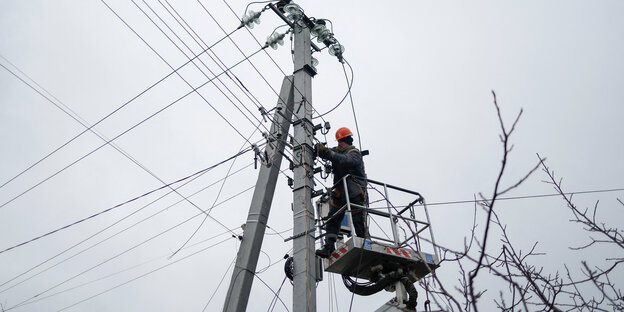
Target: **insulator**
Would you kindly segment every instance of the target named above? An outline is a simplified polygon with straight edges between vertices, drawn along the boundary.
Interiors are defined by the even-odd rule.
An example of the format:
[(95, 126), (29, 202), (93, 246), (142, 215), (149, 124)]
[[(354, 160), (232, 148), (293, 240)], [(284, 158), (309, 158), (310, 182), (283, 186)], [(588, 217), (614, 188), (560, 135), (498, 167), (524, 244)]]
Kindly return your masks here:
[(298, 20), (303, 16), (303, 12), (300, 6), (294, 3), (290, 3), (286, 5), (285, 5), (283, 9), (286, 14), (286, 17), (290, 20)]
[(284, 44), (284, 40), (285, 34), (273, 33), (273, 34), (267, 37), (266, 45), (267, 45), (274, 49), (277, 49), (278, 45), (282, 45)]
[(317, 35), (317, 42), (322, 43), (326, 40), (333, 36), (333, 35), (329, 30), (325, 28)]
[(316, 24), (311, 30), (311, 34), (315, 36), (317, 36), (322, 32), (326, 30), (327, 30), (326, 26), (322, 24)]
[(316, 68), (319, 63), (319, 62), (316, 58), (312, 57), (311, 58), (311, 66), (316, 72)]
[(341, 56), (345, 49), (341, 44), (337, 43), (335, 43), (329, 47), (329, 54), (333, 56)]
[(254, 26), (254, 22), (256, 24), (260, 24), (260, 20), (259, 18), (262, 12), (254, 12), (253, 10), (249, 10), (249, 12), (242, 17), (242, 24), (243, 24), (252, 29), (253, 29)]

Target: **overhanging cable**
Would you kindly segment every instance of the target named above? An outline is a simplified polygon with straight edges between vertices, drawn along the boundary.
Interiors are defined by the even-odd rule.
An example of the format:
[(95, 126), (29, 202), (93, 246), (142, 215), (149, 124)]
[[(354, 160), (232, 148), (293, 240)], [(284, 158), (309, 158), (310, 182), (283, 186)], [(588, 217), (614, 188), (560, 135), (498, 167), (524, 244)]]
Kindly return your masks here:
[(58, 312), (63, 311), (96, 297), (120, 287), (153, 273), (191, 257), (218, 245), (225, 242), (231, 238), (228, 238), (217, 243), (202, 249), (196, 252), (181, 258), (173, 262), (164, 265), (148, 272), (138, 276), (132, 279), (122, 283), (91, 296), (64, 308), (56, 311)]
[(234, 158), (247, 152), (251, 151), (251, 148), (248, 148), (210, 167), (203, 169), (190, 175), (147, 192), (143, 194), (111, 207), (97, 213), (64, 226), (21, 243), (5, 249), (0, 252), (0, 254), (27, 244), (66, 229), (73, 226), (91, 219), (108, 212), (156, 192), (169, 187), (173, 185), (191, 178), (195, 176), (206, 172), (213, 169), (222, 164)]
[[(53, 265), (46, 268), (31, 276), (0, 291), (2, 293), (31, 279), (89, 250), (104, 242), (109, 240), (118, 235), (146, 221), (184, 201), (185, 200), (178, 200), (178, 201), (145, 218), (130, 225), (125, 228), (74, 254), (60, 261)], [(62, 255), (92, 238), (98, 235), (146, 208), (159, 201), (174, 191), (169, 191), (169, 192), (148, 203), (140, 208), (125, 216), (95, 233), (62, 251), (16, 276), (0, 284), (1, 287), (41, 266)], [(200, 193), (222, 181), (224, 179), (220, 179), (187, 196), (192, 197)], [(196, 176), (177, 187), (178, 189), (184, 186), (198, 178), (205, 173)], [(240, 172), (254, 164), (251, 163), (233, 172), (230, 176)], [(232, 197), (219, 203), (214, 207), (219, 206), (232, 199)]]
[[(255, 96), (243, 85), (241, 81), (234, 73), (230, 71), (239, 83), (241, 85), (236, 84), (242, 91), (243, 89), (250, 93), (254, 100), (253, 100), (243, 91), (248, 97), (258, 108), (266, 110), (261, 104), (257, 104), (256, 102), (260, 103), (259, 102)], [(178, 45), (174, 43), (172, 39), (168, 36), (166, 34), (147, 14), (144, 10), (142, 10), (133, 0), (133, 2), (142, 13), (162, 32), (169, 40), (171, 42), (185, 55), (186, 55)], [(173, 30), (161, 17), (144, 1), (143, 1), (148, 7), (165, 25), (185, 46), (188, 49), (192, 52), (192, 49), (185, 43), (183, 41)], [(243, 103), (221, 80), (217, 78), (217, 82), (218, 81), (235, 97), (238, 101), (256, 120), (256, 121), (260, 122), (260, 120), (254, 115), (249, 110)], [(135, 31), (124, 21), (125, 24), (145, 43), (166, 63), (168, 64), (165, 59), (161, 56)], [(238, 107), (221, 89), (217, 87), (217, 89), (236, 107), (253, 125), (253, 121), (251, 121), (247, 115), (243, 112)], [(216, 54), (214, 51), (209, 51), (220, 61), (218, 62), (209, 54), (211, 53), (206, 54), (216, 63), (219, 68), (222, 68), (222, 64), (225, 68), (225, 65)], [(260, 129), (257, 127), (261, 126), (269, 133), (270, 131), (264, 125), (260, 123), (260, 125), (255, 128)], [(202, 62), (199, 58), (200, 63), (204, 65), (212, 74), (213, 72)], [(167, 10), (172, 16), (177, 22), (177, 18), (170, 12), (172, 11)], [(178, 22), (182, 28), (186, 29), (186, 28), (178, 21)], [(162, 3), (160, 0), (159, 1), (164, 8), (167, 9)], [(194, 65), (203, 73), (195, 63)], [(252, 60), (248, 60), (251, 64), (255, 67), (251, 61)], [(167, 2), (171, 8), (175, 11), (171, 5)], [(210, 105), (210, 102), (209, 104), (205, 98), (204, 100)], [(180, 76), (185, 82), (186, 80)], [(180, 15), (180, 19), (185, 20), (181, 17)], [(188, 34), (192, 37), (193, 37), (190, 33)], [(236, 45), (236, 44), (233, 40), (232, 42)], [(262, 75), (259, 71), (257, 72), (261, 75)], [(244, 54), (243, 52), (243, 56), (247, 56)], [(198, 36), (200, 39), (201, 41), (201, 37)], [(216, 20), (214, 21), (218, 24)], [(239, 47), (239, 51), (241, 51)], [(225, 73), (229, 76), (229, 74)], [(265, 48), (266, 46), (262, 47)], [(219, 27), (221, 27), (220, 24)], [(220, 62), (221, 64), (218, 63)]]
[[(505, 197), (498, 198), (495, 200), (511, 200), (530, 199), (535, 198), (554, 197), (564, 195), (576, 195), (598, 193), (624, 191), (624, 188), (614, 188), (616, 189), (611, 189), (589, 190), (572, 192), (558, 193), (547, 194), (525, 195), (521, 196)], [(448, 205), (460, 204), (473, 203), (480, 203), (489, 201), (492, 199), (483, 199), (479, 200), (469, 200), (451, 201), (441, 202), (427, 203), (427, 206)], [(373, 210), (382, 209), (386, 209), (389, 207), (381, 207), (367, 208)], [(391, 206), (397, 208), (403, 208), (407, 206)], [(413, 206), (422, 206), (422, 204), (416, 204)]]
[(350, 84), (349, 82), (347, 74), (345, 67), (343, 62), (342, 65), (348, 87), (348, 93), (351, 104), (353, 115), (357, 133), (359, 146), (360, 150), (362, 150), (361, 137), (359, 130), (358, 122), (357, 119), (353, 100), (352, 95), (351, 88), (353, 81), (353, 76), (354, 76), (352, 67), (347, 60), (343, 58), (345, 62), (350, 69), (352, 76), (352, 80)]
[[(114, 272), (78, 285), (67, 288), (43, 297), (39, 297), (35, 300), (30, 301), (28, 304), (30, 304), (44, 300), (74, 290), (117, 275), (132, 270), (168, 256), (170, 254), (167, 253), (151, 259), (132, 266), (119, 271)], [(228, 233), (230, 231), (226, 231), (208, 238), (202, 240), (183, 249), (187, 249), (196, 246), (211, 240)], [(231, 238), (229, 237), (221, 242), (227, 241)], [(211, 246), (214, 247), (215, 245)]]
[[(8, 309), (7, 310), (21, 306), (30, 304), (32, 300), (84, 274), (135, 249), (172, 230), (203, 214), (199, 213), (194, 215), (159, 233), (150, 237), (147, 239), (105, 260), (64, 280), (46, 289)], [(253, 186), (233, 196), (232, 198), (240, 195), (241, 194), (254, 188)], [(231, 232), (233, 237), (238, 237), (238, 234), (234, 232), (229, 228), (225, 227), (227, 229)]]
[[(109, 140), (90, 126), (72, 110), (68, 106), (64, 104), (41, 86), (29, 77), (30, 80), (63, 105), (62, 107), (53, 101), (47, 96), (7, 68), (0, 64), (0, 65), (11, 73), (20, 80), (47, 100), (76, 121), (84, 127), (89, 130), (105, 142)], [(141, 163), (114, 143), (110, 143), (111, 146), (120, 153), (142, 169), (156, 179), (161, 183), (166, 185), (166, 182), (163, 180)], [(202, 209), (188, 198), (182, 194), (176, 189), (170, 187), (172, 191), (176, 193), (190, 204), (199, 210), (204, 211)], [(22, 71), (18, 69), (19, 71), (27, 77)], [(249, 137), (246, 141), (249, 142)], [(239, 150), (242, 151), (243, 147)], [(207, 216), (202, 223), (206, 220)], [(67, 111), (68, 109), (71, 113)], [(18, 68), (14, 65), (15, 68)]]
[[(313, 117), (313, 119), (320, 118), (332, 112), (340, 106), (346, 99), (351, 93), (351, 89), (353, 84), (353, 80), (354, 76), (352, 68), (349, 65), (349, 67), (351, 71), (351, 81), (349, 84), (349, 80), (347, 77), (348, 87), (348, 88), (345, 94), (341, 100), (334, 107), (327, 111), (317, 116)], [(358, 133), (358, 139), (359, 137), (359, 131)], [(344, 63), (343, 65), (343, 70), (344, 68)], [(345, 75), (346, 77), (346, 73), (345, 71)]]
[[(90, 152), (84, 155), (78, 159), (49, 176), (21, 193), (15, 196), (8, 201), (3, 203), (0, 207), (1, 208), (12, 202), (18, 198), (29, 192), (33, 189), (44, 183), (55, 176), (87, 157), (94, 153), (111, 142), (119, 138), (163, 111), (182, 100), (202, 87), (210, 83), (219, 76), (226, 72), (224, 71), (218, 75), (201, 84), (195, 88), (169, 104), (159, 110), (128, 129), (119, 134)], [(231, 66), (228, 70), (237, 66), (246, 60), (244, 59)], [(259, 50), (250, 55), (246, 58), (249, 58), (255, 55), (262, 50)]]

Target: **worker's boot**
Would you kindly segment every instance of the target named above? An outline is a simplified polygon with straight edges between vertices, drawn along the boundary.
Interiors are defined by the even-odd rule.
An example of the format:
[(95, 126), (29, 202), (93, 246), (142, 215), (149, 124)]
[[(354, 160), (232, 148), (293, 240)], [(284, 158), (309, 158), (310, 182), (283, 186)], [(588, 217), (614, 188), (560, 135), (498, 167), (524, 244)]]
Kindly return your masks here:
[(325, 243), (322, 249), (319, 249), (315, 251), (316, 255), (322, 258), (329, 258), (335, 249), (335, 239), (328, 239), (330, 238), (326, 239)]

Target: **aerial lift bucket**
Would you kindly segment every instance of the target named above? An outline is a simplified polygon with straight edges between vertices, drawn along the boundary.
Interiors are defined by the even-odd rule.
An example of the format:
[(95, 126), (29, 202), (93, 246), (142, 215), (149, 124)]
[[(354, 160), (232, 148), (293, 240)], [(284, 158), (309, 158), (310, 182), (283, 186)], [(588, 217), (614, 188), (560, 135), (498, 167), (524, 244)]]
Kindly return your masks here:
[[(379, 200), (368, 199), (370, 204), (363, 206), (350, 203), (347, 196), (347, 204), (341, 208), (346, 212), (342, 223), (336, 248), (329, 258), (323, 260), (324, 271), (342, 275), (346, 286), (352, 292), (362, 295), (371, 295), (383, 289), (396, 292), (397, 296), (376, 311), (414, 311), (417, 294), (413, 284), (439, 267), (439, 257), (424, 199), (419, 193), (373, 180), (367, 179), (369, 191), (374, 189), (373, 195), (378, 195)], [(363, 209), (369, 219), (385, 220), (392, 235), (376, 236), (376, 232), (368, 225), (367, 238), (357, 237), (352, 223), (351, 213), (352, 209)], [(329, 218), (329, 200), (325, 197), (317, 201), (317, 213), (321, 220)], [(417, 204), (423, 208), (422, 219), (416, 219), (415, 208)], [(385, 203), (385, 207), (373, 207), (380, 202)], [(385, 233), (377, 221), (373, 222)], [(346, 183), (347, 175), (340, 183)], [(389, 198), (389, 193), (393, 193), (393, 200)], [(400, 234), (399, 228), (403, 229), (404, 234)], [(407, 200), (403, 206), (398, 203)], [(426, 251), (422, 250), (426, 247), (430, 248)], [(404, 225), (410, 231), (405, 231)]]

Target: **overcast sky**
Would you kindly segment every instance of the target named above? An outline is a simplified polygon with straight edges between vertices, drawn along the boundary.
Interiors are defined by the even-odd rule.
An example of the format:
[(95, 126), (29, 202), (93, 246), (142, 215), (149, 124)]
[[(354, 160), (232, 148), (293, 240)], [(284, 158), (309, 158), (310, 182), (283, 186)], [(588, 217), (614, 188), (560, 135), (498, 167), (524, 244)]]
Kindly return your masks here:
[[(232, 69), (232, 74), (199, 89), (201, 95), (186, 93), (228, 68), (260, 49), (252, 34), (261, 42), (282, 22), (270, 9), (261, 15), (262, 23), (249, 31), (243, 28), (202, 56), (176, 74), (142, 92), (236, 28), (248, 2), (228, 1), (235, 13), (222, 1), (152, 1), (22, 1), (0, 0), (0, 214), (0, 251), (121, 203), (213, 165), (233, 155), (263, 137), (254, 129), (266, 127), (256, 106), (274, 108), (284, 74), (293, 73), (288, 36), (280, 49), (259, 53)], [(618, 1), (341, 1), (298, 1), (308, 16), (331, 19), (335, 37), (345, 46), (345, 57), (353, 69), (352, 95), (363, 149), (371, 150), (365, 159), (368, 177), (422, 193), (429, 203), (468, 200), (480, 192), (489, 198), (500, 166), (502, 149), (498, 136), (500, 131), (491, 91), (496, 91), (504, 120), (509, 126), (522, 108), (523, 114), (511, 140), (514, 146), (503, 183), (512, 184), (536, 164), (538, 152), (562, 180), (566, 192), (624, 189), (624, 77), (624, 3)], [(171, 206), (182, 198), (164, 189), (50, 236), (0, 254), (0, 305), (7, 310), (39, 294), (43, 300), (13, 309), (17, 311), (56, 311), (72, 305), (67, 311), (182, 311), (221, 310), (238, 245), (229, 230), (239, 233), (247, 213), (258, 170), (253, 170), (253, 154), (248, 153), (208, 172), (179, 190), (192, 201)], [(571, 215), (560, 198), (540, 198), (500, 202), (498, 208), (518, 246), (525, 248), (540, 240), (539, 251), (547, 253), (534, 261), (555, 271), (563, 263), (576, 266), (583, 260), (599, 263), (610, 253), (601, 249), (585, 253), (571, 252), (566, 247), (580, 245), (586, 238), (579, 226), (567, 222)], [(264, 245), (258, 268), (274, 265), (257, 275), (276, 292), (284, 278), (282, 257), (293, 247), (281, 238), (292, 235), (291, 191), (283, 174), (279, 179)], [(327, 112), (345, 96), (348, 87), (342, 65), (325, 51), (314, 55), (320, 62), (313, 83), (313, 103), (317, 112)], [(460, 249), (472, 223), (473, 204), (430, 205), (431, 220), (438, 244)], [(600, 199), (599, 218), (621, 227), (623, 191), (575, 196), (580, 207), (590, 207)], [(341, 125), (356, 130), (349, 98), (337, 109), (323, 118), (333, 126), (329, 135), (316, 137), (333, 145), (332, 135)], [(554, 193), (539, 170), (509, 197)], [(249, 311), (267, 311), (275, 294), (256, 279), (249, 304)], [(354, 297), (353, 311), (372, 311), (394, 296), (383, 291), (370, 297)], [(319, 311), (330, 310), (328, 286), (334, 279), (327, 274), (317, 289)], [(347, 312), (351, 296), (336, 277), (337, 300), (330, 309)], [(93, 128), (101, 137), (88, 131), (39, 163), (46, 156), (127, 102), (124, 107)], [(292, 309), (292, 286), (286, 281), (279, 296), (288, 309)], [(457, 279), (457, 267), (439, 268), (439, 275), (451, 284)], [(181, 16), (199, 37), (188, 35), (170, 14)], [(201, 216), (176, 225), (215, 205), (204, 225)], [(97, 233), (97, 235), (48, 262), (43, 262)], [(124, 132), (173, 102), (169, 107), (128, 132)], [(200, 227), (185, 249), (168, 259)], [(126, 284), (81, 303), (85, 299), (130, 281)], [(117, 150), (103, 142), (114, 137)], [(253, 4), (248, 8), (259, 12), (264, 4)], [(250, 92), (237, 88), (236, 77)], [(287, 310), (280, 301), (274, 311)], [(221, 184), (227, 173), (237, 172)], [(218, 243), (194, 256), (187, 256)], [(292, 176), (284, 161), (285, 174)]]

